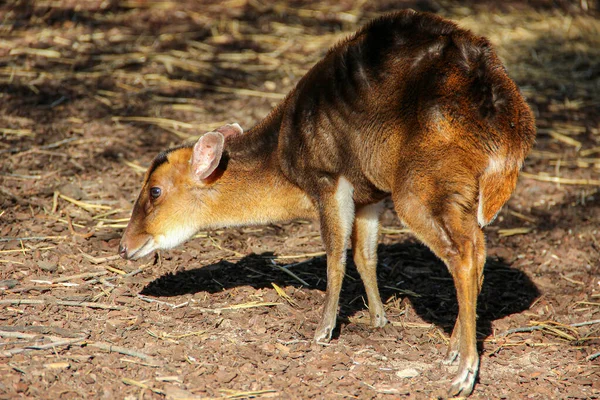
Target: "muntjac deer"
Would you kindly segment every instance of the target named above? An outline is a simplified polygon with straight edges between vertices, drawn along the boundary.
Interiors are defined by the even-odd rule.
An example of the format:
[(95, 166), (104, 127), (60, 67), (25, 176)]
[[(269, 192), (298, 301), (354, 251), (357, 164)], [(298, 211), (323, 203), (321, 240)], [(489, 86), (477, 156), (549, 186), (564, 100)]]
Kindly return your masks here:
[(125, 259), (138, 259), (158, 249), (171, 249), (193, 236), (200, 229), (280, 222), (301, 218), (318, 218), (327, 255), (327, 290), (322, 319), (314, 335), (317, 342), (329, 341), (336, 322), (339, 296), (346, 265), (346, 249), (352, 244), (355, 263), (365, 285), (372, 326), (381, 327), (387, 323), (376, 280), (376, 254), (382, 201), (390, 195), (401, 221), (447, 265), (455, 284), (460, 312), (451, 336), (446, 362), (459, 361), (458, 373), (450, 385), (450, 395), (470, 395), (478, 373), (479, 359), (476, 344), (476, 301), (481, 288), (486, 252), (482, 228), (491, 222), (514, 190), (519, 170), (535, 138), (534, 117), (487, 40), (435, 15), (408, 10), (376, 19), (331, 49), (299, 82), (289, 94), (265, 119), (245, 134), (237, 123), (203, 134), (195, 144), (173, 148), (157, 155), (145, 176), (143, 186), (118, 250)]

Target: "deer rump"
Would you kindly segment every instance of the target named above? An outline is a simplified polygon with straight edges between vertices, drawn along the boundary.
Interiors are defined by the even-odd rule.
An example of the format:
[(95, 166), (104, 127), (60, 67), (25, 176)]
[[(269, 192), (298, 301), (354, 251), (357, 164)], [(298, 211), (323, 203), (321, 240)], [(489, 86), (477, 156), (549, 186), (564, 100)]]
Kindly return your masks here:
[(466, 212), (476, 211), (481, 227), (490, 223), (513, 191), (522, 161), (532, 145), (535, 132), (530, 111), (487, 40), (459, 28), (453, 23), (430, 14), (403, 12), (372, 21), (351, 37), (332, 48), (326, 56), (305, 75), (272, 117), (278, 122), (275, 144), (282, 170), (287, 178), (315, 197), (321, 182), (344, 176), (353, 184), (356, 203), (366, 204), (379, 200), (398, 186), (415, 186), (414, 193), (433, 192), (441, 194), (440, 203), (458, 201)]

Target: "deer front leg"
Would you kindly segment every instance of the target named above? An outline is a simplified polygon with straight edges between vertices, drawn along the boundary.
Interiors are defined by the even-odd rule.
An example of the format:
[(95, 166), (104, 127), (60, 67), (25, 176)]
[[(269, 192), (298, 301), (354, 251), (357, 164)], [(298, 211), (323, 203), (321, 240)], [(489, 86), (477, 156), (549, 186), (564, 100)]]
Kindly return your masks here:
[(379, 220), (383, 207), (383, 202), (366, 206), (357, 210), (354, 225), (352, 238), (353, 244), (353, 251), (355, 264), (364, 284), (367, 296), (371, 325), (374, 327), (383, 327), (387, 322), (385, 315), (385, 311), (381, 300), (377, 282), (376, 267), (377, 269), (377, 249), (379, 234)]
[(323, 191), (319, 197), (318, 202), (321, 226), (321, 233), (327, 255), (327, 287), (322, 319), (315, 333), (315, 341), (319, 343), (325, 343), (329, 341), (336, 323), (340, 292), (345, 271), (346, 259), (346, 251), (349, 245), (354, 218), (353, 186), (344, 178), (340, 176), (334, 190)]

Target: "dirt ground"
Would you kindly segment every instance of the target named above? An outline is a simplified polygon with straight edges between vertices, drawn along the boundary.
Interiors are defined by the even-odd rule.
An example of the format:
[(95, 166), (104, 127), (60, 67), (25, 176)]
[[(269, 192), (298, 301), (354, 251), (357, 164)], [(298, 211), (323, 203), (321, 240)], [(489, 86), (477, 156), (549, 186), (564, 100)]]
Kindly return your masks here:
[(480, 376), (472, 398), (599, 398), (600, 386), (600, 26), (597, 1), (476, 2), (416, 1), (269, 2), (264, 0), (202, 1), (7, 1), (0, 13), (0, 398), (204, 399), (209, 398), (442, 398), (457, 367), (441, 365), (457, 310), (453, 284), (443, 264), (405, 230), (389, 206), (384, 218), (379, 250), (379, 281), (390, 324), (379, 330), (369, 328), (364, 289), (353, 264), (349, 266), (342, 294), (338, 329), (327, 347), (311, 343), (325, 295), (326, 269), (317, 223), (302, 221), (281, 225), (203, 232), (184, 246), (132, 263), (116, 257), (118, 243), (139, 189), (144, 170), (158, 152), (230, 121), (249, 128), (265, 116), (332, 44), (374, 16), (406, 7), (437, 12), (490, 39), (536, 113), (539, 134), (535, 148), (526, 163), (515, 193), (494, 224), (486, 229), (488, 253), (484, 284), (478, 307), (478, 335), (481, 357)]

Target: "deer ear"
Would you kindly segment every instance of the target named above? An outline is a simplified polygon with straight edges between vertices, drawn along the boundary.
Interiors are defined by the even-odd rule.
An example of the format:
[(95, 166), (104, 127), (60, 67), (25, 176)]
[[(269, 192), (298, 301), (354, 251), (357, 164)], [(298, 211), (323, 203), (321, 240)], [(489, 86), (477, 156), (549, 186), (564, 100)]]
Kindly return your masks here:
[(216, 129), (216, 132), (218, 132), (222, 134), (226, 138), (230, 136), (234, 136), (239, 135), (244, 133), (243, 128), (237, 123), (233, 123), (235, 124), (228, 124), (220, 127)]
[(199, 180), (203, 180), (209, 177), (217, 167), (221, 159), (224, 146), (224, 136), (218, 132), (209, 132), (200, 137), (194, 146), (192, 156), (190, 161), (192, 174)]

